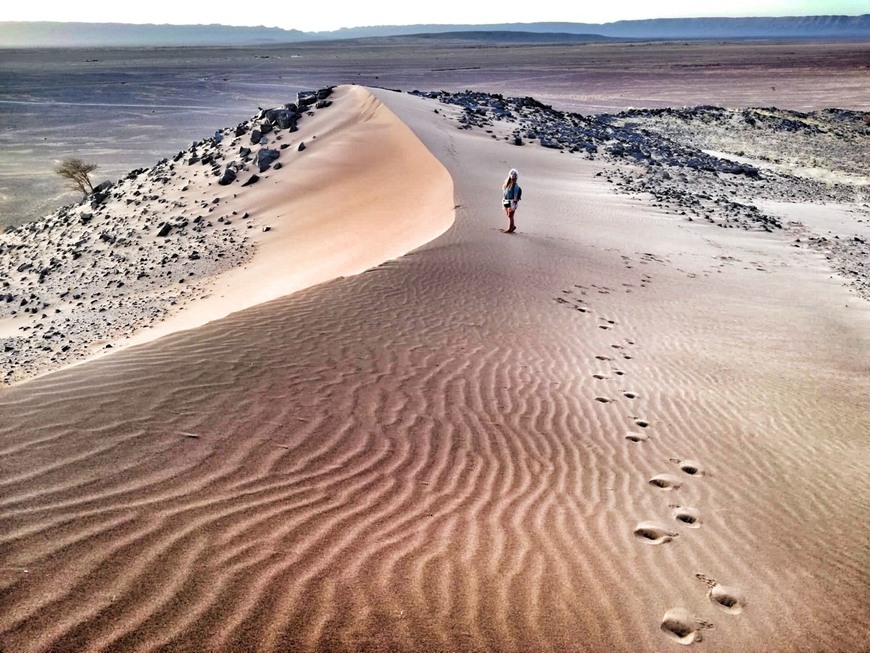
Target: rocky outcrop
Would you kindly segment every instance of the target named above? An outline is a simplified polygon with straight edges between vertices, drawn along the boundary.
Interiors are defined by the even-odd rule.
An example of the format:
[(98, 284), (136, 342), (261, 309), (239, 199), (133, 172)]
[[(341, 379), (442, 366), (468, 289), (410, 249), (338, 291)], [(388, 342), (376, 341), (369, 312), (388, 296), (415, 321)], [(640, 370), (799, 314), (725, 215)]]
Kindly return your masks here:
[[(302, 141), (290, 138), (307, 113), (327, 107), (308, 106), (302, 113), (294, 101), (266, 110), (234, 127), (226, 128), (147, 168), (134, 169), (117, 182), (103, 181), (82, 203), (66, 206), (39, 220), (13, 228), (0, 235), (0, 319), (19, 325), (13, 336), (0, 338), (0, 385), (17, 381), (91, 355), (96, 344), (127, 336), (173, 313), (181, 304), (207, 293), (206, 281), (215, 274), (246, 262), (254, 253), (248, 230), (264, 228), (253, 211), (234, 211), (226, 208), (227, 197), (259, 192), (249, 186), (281, 169), (279, 158), (291, 158)], [(314, 104), (331, 95), (330, 89), (309, 92)]]

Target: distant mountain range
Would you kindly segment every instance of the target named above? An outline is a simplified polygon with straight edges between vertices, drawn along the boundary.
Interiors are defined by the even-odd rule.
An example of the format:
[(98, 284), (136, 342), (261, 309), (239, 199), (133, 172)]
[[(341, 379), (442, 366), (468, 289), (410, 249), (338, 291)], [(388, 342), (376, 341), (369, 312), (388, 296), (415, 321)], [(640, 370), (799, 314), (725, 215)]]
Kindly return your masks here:
[(418, 25), (345, 28), (328, 32), (308, 32), (262, 27), (236, 27), (221, 25), (145, 25), (100, 23), (0, 22), (0, 47), (112, 47), (135, 46), (235, 46), (290, 43), (375, 37), (394, 37), (414, 35), (461, 34), (465, 39), (561, 42), (600, 40), (604, 38), (651, 39), (849, 39), (870, 40), (870, 13), (859, 16), (826, 16), (751, 18), (700, 18), (633, 20), (601, 24), (579, 23), (526, 23), (479, 25)]

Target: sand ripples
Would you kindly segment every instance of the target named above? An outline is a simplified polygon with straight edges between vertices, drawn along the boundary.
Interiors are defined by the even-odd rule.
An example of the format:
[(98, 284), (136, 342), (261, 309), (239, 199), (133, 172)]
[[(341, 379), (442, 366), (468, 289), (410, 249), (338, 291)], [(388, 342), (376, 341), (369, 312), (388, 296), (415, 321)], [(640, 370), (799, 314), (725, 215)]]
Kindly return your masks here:
[[(344, 651), (377, 650), (486, 651), (649, 650), (706, 639), (723, 650), (748, 650), (742, 642), (795, 641), (794, 620), (816, 625), (797, 633), (808, 649), (826, 647), (835, 631), (863, 628), (847, 597), (861, 594), (862, 542), (843, 518), (861, 502), (835, 491), (838, 480), (867, 474), (850, 438), (823, 438), (815, 410), (788, 399), (787, 385), (754, 384), (751, 370), (731, 365), (728, 385), (703, 362), (705, 341), (697, 332), (669, 324), (651, 302), (596, 288), (616, 255), (600, 255), (599, 266), (570, 278), (573, 250), (558, 256), (546, 248), (514, 261), (467, 244), (482, 231), (467, 208), (455, 228), (431, 246), (355, 278), (338, 280), (171, 337), (5, 391), (0, 397), (0, 524), (0, 648), (12, 651)], [(832, 532), (843, 542), (823, 563), (837, 574), (839, 587), (815, 585), (799, 597), (774, 594), (779, 569), (767, 563), (781, 554), (792, 571), (817, 558)], [(528, 292), (503, 288), (505, 276), (527, 265), (540, 276)], [(854, 432), (854, 415), (832, 424)]]

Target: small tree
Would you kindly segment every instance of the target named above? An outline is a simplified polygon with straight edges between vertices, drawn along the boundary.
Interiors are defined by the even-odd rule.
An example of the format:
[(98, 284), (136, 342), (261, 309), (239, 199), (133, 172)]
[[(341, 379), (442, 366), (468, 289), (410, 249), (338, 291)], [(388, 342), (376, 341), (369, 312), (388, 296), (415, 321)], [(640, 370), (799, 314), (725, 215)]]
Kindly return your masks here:
[(55, 170), (56, 174), (69, 181), (69, 187), (73, 190), (78, 190), (86, 197), (93, 192), (93, 188), (90, 178), (90, 173), (97, 169), (97, 164), (91, 163), (86, 163), (80, 159), (73, 158), (71, 159), (65, 159)]

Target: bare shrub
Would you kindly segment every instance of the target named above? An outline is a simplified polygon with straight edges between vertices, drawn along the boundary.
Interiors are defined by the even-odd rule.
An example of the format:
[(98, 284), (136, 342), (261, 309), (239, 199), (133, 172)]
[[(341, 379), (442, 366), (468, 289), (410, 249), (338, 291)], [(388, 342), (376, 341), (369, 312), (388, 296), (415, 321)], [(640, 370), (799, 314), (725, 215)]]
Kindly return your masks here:
[(56, 174), (69, 181), (69, 187), (80, 192), (86, 197), (93, 192), (93, 186), (90, 180), (90, 173), (97, 169), (97, 164), (93, 163), (88, 163), (76, 158), (66, 159), (55, 169)]

